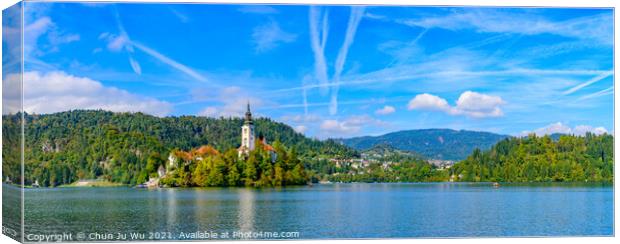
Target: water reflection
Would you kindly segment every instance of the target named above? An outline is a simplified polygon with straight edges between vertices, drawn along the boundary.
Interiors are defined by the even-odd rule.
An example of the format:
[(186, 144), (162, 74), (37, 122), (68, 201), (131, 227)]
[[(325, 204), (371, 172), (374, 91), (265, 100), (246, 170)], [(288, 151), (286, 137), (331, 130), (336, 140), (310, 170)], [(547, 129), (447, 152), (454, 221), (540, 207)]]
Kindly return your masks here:
[(255, 216), (255, 206), (254, 204), (256, 200), (255, 192), (253, 189), (245, 188), (239, 188), (238, 191), (239, 204), (238, 211), (238, 217), (237, 217), (239, 225), (239, 230), (243, 232), (252, 231), (254, 230)]
[(231, 188), (207, 188), (143, 190), (127, 188), (85, 188), (27, 189), (26, 194), (26, 233), (47, 233), (89, 231), (137, 231), (144, 232), (159, 231), (184, 232), (207, 231), (300, 231), (301, 238), (444, 237), (497, 236), (550, 236), (613, 235), (613, 190), (612, 186), (602, 187), (539, 185), (504, 185), (497, 189), (488, 184), (461, 184), (439, 183), (435, 184), (339, 184), (273, 189)]
[(177, 199), (178, 195), (176, 189), (168, 188), (170, 189), (165, 189), (166, 193), (166, 197), (167, 217), (167, 221), (166, 222), (168, 231), (169, 230), (175, 230), (175, 228), (178, 224), (179, 223), (177, 214), (179, 211), (177, 208)]

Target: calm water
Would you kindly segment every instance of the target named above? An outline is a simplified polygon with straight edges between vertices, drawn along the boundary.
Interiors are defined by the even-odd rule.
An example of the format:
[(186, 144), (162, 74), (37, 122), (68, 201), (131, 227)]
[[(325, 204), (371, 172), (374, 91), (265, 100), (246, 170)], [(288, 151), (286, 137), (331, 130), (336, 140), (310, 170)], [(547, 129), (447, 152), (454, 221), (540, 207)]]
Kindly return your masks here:
[(301, 239), (328, 238), (392, 238), (415, 237), (477, 237), (504, 236), (590, 236), (613, 235), (613, 189), (612, 185), (588, 184), (505, 184), (496, 190), (490, 184), (450, 183), (417, 183), (413, 184), (335, 184), (273, 189), (225, 188), (157, 189), (153, 190), (125, 188), (80, 188), (26, 189), (26, 203), (25, 226), (26, 233), (46, 234), (67, 232), (74, 233), (138, 233), (165, 232), (167, 238), (179, 238), (179, 233), (205, 232), (298, 232)]

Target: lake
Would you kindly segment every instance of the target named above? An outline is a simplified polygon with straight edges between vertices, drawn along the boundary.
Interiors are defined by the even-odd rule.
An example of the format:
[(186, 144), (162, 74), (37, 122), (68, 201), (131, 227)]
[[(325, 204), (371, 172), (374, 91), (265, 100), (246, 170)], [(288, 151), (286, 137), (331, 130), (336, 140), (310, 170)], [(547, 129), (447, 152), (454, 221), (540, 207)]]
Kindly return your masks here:
[(157, 239), (226, 239), (227, 232), (238, 235), (228, 239), (279, 239), (268, 233), (276, 232), (285, 239), (303, 239), (443, 237), (562, 236), (613, 236), (613, 186), (609, 184), (530, 183), (526, 184), (503, 184), (498, 189), (487, 183), (351, 183), (263, 189), (243, 188), (194, 188), (138, 189), (121, 187), (101, 188), (50, 188), (26, 189), (25, 234), (48, 234), (73, 233), (72, 239), (79, 235), (79, 240), (114, 240), (118, 238)]

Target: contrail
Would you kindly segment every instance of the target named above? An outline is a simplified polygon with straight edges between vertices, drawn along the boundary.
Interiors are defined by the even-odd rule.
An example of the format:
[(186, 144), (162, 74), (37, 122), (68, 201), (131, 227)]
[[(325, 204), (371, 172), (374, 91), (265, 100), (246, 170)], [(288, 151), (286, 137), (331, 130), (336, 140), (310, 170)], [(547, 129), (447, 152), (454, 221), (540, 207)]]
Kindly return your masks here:
[(352, 7), (350, 16), (347, 28), (344, 42), (339, 52), (336, 60), (335, 71), (333, 78), (331, 83), (337, 84), (333, 88), (331, 94), (331, 100), (330, 104), (329, 111), (331, 115), (335, 115), (337, 112), (338, 103), (337, 99), (339, 88), (340, 76), (344, 67), (348, 53), (348, 49), (349, 49), (354, 40), (357, 29), (362, 18), (364, 14), (364, 7)]
[(614, 92), (614, 87), (612, 86), (608, 88), (591, 94), (580, 97), (578, 100), (583, 100), (598, 97), (606, 95), (613, 94)]
[(175, 61), (160, 53), (155, 50), (134, 41), (130, 42), (137, 48), (155, 58), (164, 63), (169, 65), (174, 68), (200, 81), (205, 82), (207, 81), (207, 79), (190, 68), (180, 63)]
[[(328, 31), (328, 14), (326, 10), (323, 14), (322, 22), (320, 19), (321, 12), (319, 8), (315, 6), (311, 6), (309, 12), (310, 34), (311, 47), (314, 55), (314, 60), (315, 76), (318, 81), (320, 85), (324, 85), (328, 84), (327, 67), (326, 61), (325, 59), (324, 50), (326, 43)], [(321, 94), (326, 95), (328, 90), (326, 86), (321, 89)], [(322, 29), (319, 31), (319, 25), (322, 25)]]
[(607, 71), (587, 81), (572, 88), (568, 90), (563, 93), (565, 95), (571, 94), (587, 86), (613, 75), (613, 71)]
[(132, 67), (136, 73), (140, 75), (142, 72), (139, 63), (133, 58), (132, 54), (130, 54), (134, 52), (133, 46), (137, 48), (149, 55), (166, 64), (194, 78), (199, 81), (206, 82), (207, 80), (206, 78), (190, 68), (160, 53), (155, 50), (148, 47), (138, 42), (131, 40), (121, 21), (120, 16), (117, 9), (115, 7), (114, 11), (117, 24), (121, 37), (126, 41), (124, 46), (127, 51), (129, 55), (129, 60)]

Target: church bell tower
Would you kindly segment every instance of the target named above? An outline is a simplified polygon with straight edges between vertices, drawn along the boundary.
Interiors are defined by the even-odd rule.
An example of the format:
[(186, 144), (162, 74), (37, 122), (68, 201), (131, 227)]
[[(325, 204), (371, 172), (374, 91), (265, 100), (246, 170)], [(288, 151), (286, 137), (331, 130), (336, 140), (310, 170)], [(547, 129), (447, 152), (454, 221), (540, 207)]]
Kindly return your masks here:
[(247, 105), (247, 110), (245, 114), (245, 119), (244, 123), (242, 127), (242, 140), (240, 149), (240, 154), (242, 153), (246, 154), (255, 149), (255, 143), (254, 126), (250, 109), (250, 106), (249, 101)]

